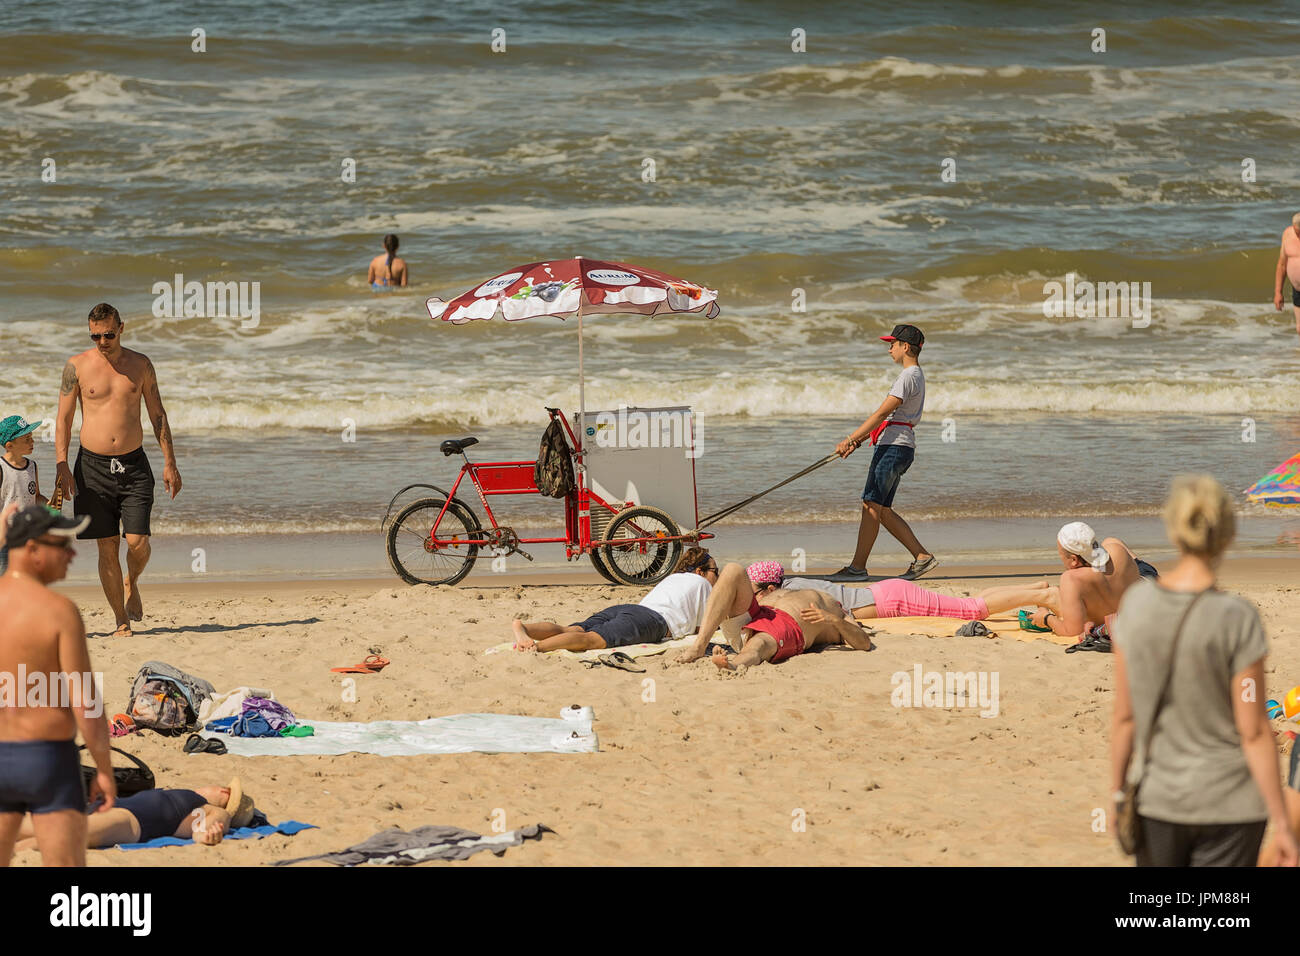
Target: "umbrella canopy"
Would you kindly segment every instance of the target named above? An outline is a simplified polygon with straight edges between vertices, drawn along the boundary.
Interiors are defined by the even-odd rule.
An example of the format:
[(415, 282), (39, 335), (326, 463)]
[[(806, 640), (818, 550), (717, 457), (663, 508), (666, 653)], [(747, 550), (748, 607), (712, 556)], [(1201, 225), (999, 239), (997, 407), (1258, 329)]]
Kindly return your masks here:
[(585, 379), (583, 367), (582, 326), (583, 315), (601, 313), (631, 313), (644, 315), (703, 312), (709, 319), (719, 314), (716, 291), (658, 271), (619, 263), (577, 257), (569, 259), (538, 262), (516, 267), (494, 277), (448, 302), (434, 296), (425, 301), (431, 320), (459, 324), (490, 319), (499, 314), (509, 322), (540, 316), (578, 317), (579, 396), (578, 459), (582, 460), (582, 437), (585, 430)]
[(1282, 505), (1300, 505), (1300, 451), (1279, 465), (1244, 492), (1250, 500), (1267, 504)]
[(447, 303), (435, 296), (425, 302), (431, 318), (461, 325), (473, 320), (488, 320), (499, 314), (509, 322), (540, 316), (561, 316), (603, 313), (632, 313), (648, 315), (676, 312), (704, 312), (710, 319), (719, 313), (717, 292), (658, 271), (624, 264), (577, 257), (572, 259), (538, 262), (516, 267), (498, 275)]

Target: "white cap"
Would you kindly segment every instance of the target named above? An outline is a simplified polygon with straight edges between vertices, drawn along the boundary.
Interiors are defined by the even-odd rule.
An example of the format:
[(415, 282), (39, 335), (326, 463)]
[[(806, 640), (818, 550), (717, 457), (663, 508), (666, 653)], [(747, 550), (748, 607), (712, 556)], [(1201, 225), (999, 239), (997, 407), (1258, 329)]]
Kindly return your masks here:
[(1109, 553), (1101, 547), (1091, 526), (1083, 522), (1073, 522), (1062, 527), (1058, 534), (1058, 542), (1063, 549), (1084, 559), (1096, 572), (1103, 572), (1110, 558)]

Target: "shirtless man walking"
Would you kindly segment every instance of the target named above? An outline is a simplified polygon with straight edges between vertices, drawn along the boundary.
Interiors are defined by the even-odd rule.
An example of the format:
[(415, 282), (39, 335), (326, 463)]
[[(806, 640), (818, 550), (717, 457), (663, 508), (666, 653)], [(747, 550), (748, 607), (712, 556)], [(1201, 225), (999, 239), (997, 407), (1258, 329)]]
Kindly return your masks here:
[(1048, 628), (1057, 635), (1085, 638), (1066, 651), (1083, 650), (1111, 652), (1108, 619), (1116, 613), (1123, 593), (1144, 574), (1155, 577), (1155, 569), (1135, 556), (1119, 538), (1109, 537), (1098, 543), (1093, 529), (1084, 522), (1073, 522), (1061, 528), (1057, 541), (1059, 555), (1066, 570), (1061, 576), (1057, 595), (1059, 611), (1040, 609), (1029, 618), (1035, 626)]
[(1292, 219), (1292, 224), (1282, 235), (1280, 252), (1275, 274), (1274, 306), (1276, 310), (1282, 311), (1284, 300), (1283, 296), (1284, 280), (1289, 278), (1292, 288), (1292, 301), (1296, 324), (1297, 333), (1300, 334), (1300, 213), (1296, 213)]
[[(132, 636), (131, 622), (144, 619), (138, 580), (150, 557), (150, 518), (156, 481), (144, 450), (139, 405), (143, 397), (164, 461), (163, 482), (172, 499), (181, 491), (181, 478), (176, 465), (171, 431), (161, 399), (154, 367), (146, 355), (121, 347), (124, 325), (117, 310), (105, 302), (92, 308), (88, 321), (93, 347), (69, 359), (63, 371), (56, 422), (57, 482), (74, 502), (75, 514), (90, 517), (90, 524), (78, 537), (97, 540), (99, 577), (116, 621), (115, 636)], [(73, 470), (67, 464), (73, 423), (78, 401), (82, 411), (79, 451)], [(127, 543), (127, 573), (124, 581), (120, 561), (118, 534), (123, 534)]]
[[(100, 692), (93, 681), (82, 619), (73, 602), (46, 587), (63, 578), (74, 555), (72, 536), (90, 519), (70, 520), (39, 505), (17, 511), (7, 525), (10, 565), (0, 582), (0, 672), (10, 690), (0, 693), (0, 866), (8, 866), (24, 814), (30, 811), (34, 835), (46, 866), (84, 866), (87, 840), (86, 799), (75, 735), (79, 730), (98, 769), (91, 796), (104, 795), (104, 809), (112, 808), (116, 794), (106, 725)], [(44, 693), (32, 679), (38, 675), (44, 678)]]
[(831, 644), (845, 644), (856, 649), (869, 650), (873, 647), (868, 633), (858, 626), (842, 606), (827, 595), (814, 590), (773, 590), (759, 596), (743, 566), (733, 563), (723, 568), (710, 594), (695, 644), (677, 659), (687, 663), (702, 658), (712, 636), (723, 623), (740, 624), (741, 652), (733, 657), (718, 648), (712, 656), (713, 663), (723, 670), (739, 670), (769, 661), (775, 663), (800, 654), (810, 647)]

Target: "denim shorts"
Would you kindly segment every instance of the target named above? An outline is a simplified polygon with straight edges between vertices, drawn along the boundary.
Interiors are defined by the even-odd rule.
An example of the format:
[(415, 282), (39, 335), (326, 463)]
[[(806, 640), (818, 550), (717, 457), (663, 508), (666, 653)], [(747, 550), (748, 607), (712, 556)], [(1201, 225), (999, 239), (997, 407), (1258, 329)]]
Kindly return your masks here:
[(667, 622), (658, 612), (640, 605), (613, 605), (576, 624), (587, 631), (597, 633), (609, 648), (642, 643), (661, 643), (671, 636)]
[(891, 507), (901, 478), (911, 465), (915, 455), (915, 448), (903, 445), (884, 445), (876, 447), (869, 469), (868, 479), (863, 494), (863, 501), (877, 503), (885, 507)]

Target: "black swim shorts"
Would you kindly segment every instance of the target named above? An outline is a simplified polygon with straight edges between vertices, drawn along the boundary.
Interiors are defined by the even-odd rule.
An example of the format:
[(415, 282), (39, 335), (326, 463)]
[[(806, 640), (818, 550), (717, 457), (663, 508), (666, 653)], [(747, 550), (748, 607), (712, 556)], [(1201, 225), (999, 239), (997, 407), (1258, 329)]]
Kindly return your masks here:
[(86, 796), (78, 751), (74, 741), (0, 741), (0, 813), (28, 813), (39, 814), (65, 810), (84, 811)]
[(658, 612), (642, 606), (629, 604), (609, 607), (576, 624), (585, 630), (598, 634), (609, 648), (641, 643), (661, 643), (671, 636), (667, 622)]
[(1300, 307), (1300, 292), (1293, 288), (1292, 293), (1292, 301), (1294, 306)]
[(155, 480), (148, 459), (141, 447), (130, 453), (111, 456), (98, 455), (83, 448), (78, 452), (73, 471), (76, 488), (74, 511), (77, 516), (89, 515), (91, 520), (85, 530), (78, 534), (79, 539), (93, 539), (116, 537), (119, 533), (150, 535), (150, 518), (153, 502)]

